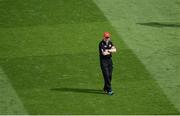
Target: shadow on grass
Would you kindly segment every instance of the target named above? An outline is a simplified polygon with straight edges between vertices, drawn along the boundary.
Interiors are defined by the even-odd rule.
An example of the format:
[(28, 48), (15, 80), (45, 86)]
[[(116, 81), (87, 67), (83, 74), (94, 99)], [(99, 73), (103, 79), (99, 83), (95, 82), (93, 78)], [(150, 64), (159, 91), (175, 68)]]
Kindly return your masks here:
[(54, 91), (70, 92), (81, 93), (85, 93), (98, 94), (103, 94), (105, 93), (101, 90), (93, 89), (89, 89), (75, 88), (52, 88), (49, 90)]
[(158, 27), (159, 28), (166, 27), (179, 28), (180, 28), (180, 23), (167, 23), (153, 22), (149, 22), (145, 23), (135, 23), (137, 24), (145, 26)]

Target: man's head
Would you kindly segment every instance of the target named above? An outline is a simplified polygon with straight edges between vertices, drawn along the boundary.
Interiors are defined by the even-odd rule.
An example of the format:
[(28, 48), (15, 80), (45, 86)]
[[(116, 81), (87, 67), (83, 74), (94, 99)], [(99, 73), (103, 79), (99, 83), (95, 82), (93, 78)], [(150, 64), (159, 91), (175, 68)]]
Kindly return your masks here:
[(104, 32), (103, 38), (104, 36), (103, 40), (104, 38), (104, 41), (109, 41), (110, 39), (110, 33), (108, 32)]

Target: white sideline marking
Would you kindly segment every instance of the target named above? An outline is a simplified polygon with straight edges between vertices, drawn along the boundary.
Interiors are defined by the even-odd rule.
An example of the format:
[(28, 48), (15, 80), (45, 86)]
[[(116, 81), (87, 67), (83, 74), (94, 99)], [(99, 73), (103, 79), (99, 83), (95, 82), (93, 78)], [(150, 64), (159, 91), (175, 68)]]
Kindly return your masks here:
[(6, 74), (4, 72), (2, 68), (0, 66), (0, 115), (9, 115), (14, 114), (12, 115), (19, 114), (27, 114), (27, 113), (23, 105), (16, 92), (13, 88), (8, 79)]

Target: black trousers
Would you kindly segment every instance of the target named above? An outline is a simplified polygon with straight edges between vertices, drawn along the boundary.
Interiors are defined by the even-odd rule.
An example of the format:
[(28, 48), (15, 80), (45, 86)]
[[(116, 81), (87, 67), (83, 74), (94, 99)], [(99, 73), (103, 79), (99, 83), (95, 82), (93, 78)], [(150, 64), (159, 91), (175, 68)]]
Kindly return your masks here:
[(104, 80), (104, 90), (106, 90), (108, 92), (112, 91), (111, 84), (112, 76), (113, 66), (112, 59), (101, 59), (100, 61), (101, 69), (103, 74)]

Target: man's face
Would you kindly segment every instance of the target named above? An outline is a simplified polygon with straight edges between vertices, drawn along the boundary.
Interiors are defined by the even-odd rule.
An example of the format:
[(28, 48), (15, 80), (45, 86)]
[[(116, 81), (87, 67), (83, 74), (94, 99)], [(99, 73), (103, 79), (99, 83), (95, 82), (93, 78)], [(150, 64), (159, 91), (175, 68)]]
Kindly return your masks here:
[(110, 41), (110, 37), (105, 37), (104, 40), (105, 41), (107, 42)]

